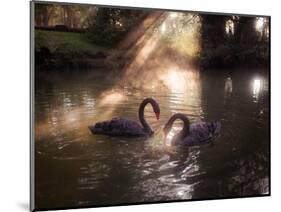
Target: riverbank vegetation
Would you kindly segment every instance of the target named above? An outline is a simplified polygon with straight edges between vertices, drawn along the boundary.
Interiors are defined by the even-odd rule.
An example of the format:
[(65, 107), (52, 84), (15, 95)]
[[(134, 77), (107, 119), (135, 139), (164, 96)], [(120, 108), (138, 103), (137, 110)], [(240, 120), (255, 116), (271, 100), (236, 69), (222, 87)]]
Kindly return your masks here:
[(269, 66), (269, 17), (222, 15), (208, 15), (204, 14), (146, 10), (138, 9), (128, 9), (108, 8), (85, 5), (58, 5), (38, 3), (35, 8), (35, 53), (37, 66), (48, 68), (52, 67), (85, 68), (93, 68), (111, 70), (122, 70), (132, 67), (137, 70), (149, 69), (148, 64), (155, 69), (160, 59), (162, 64), (169, 66), (172, 58), (175, 63), (183, 63), (183, 68), (196, 66), (202, 69), (214, 68), (216, 69), (234, 67), (254, 67)]
[(35, 30), (35, 45), (36, 65), (40, 67), (69, 68), (94, 68), (115, 66), (113, 59), (110, 63), (106, 63), (103, 61), (107, 58), (115, 59), (113, 58), (118, 56), (121, 52), (115, 49), (99, 46), (90, 41), (84, 33), (66, 32), (55, 31)]

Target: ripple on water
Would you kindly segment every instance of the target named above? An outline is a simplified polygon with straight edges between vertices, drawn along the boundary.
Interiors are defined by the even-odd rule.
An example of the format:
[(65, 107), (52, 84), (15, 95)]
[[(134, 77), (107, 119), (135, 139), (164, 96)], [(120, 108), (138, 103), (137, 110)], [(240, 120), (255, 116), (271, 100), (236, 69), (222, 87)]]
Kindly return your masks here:
[[(72, 84), (63, 79), (59, 83), (53, 83), (50, 89), (41, 88), (36, 90), (36, 124), (38, 128), (36, 132), (36, 154), (47, 164), (46, 168), (51, 174), (57, 162), (64, 171), (50, 180), (72, 192), (80, 205), (90, 204), (94, 201), (117, 201), (124, 197), (119, 192), (129, 193), (123, 201), (147, 201), (189, 199), (206, 189), (203, 185), (193, 188), (203, 180), (211, 178), (210, 168), (230, 177), (242, 175), (238, 165), (233, 164), (234, 158), (226, 155), (235, 148), (234, 157), (245, 158), (259, 147), (259, 144), (266, 141), (264, 135), (268, 117), (268, 107), (260, 98), (258, 103), (253, 104), (252, 99), (243, 94), (248, 88), (239, 88), (239, 81), (235, 81), (232, 95), (226, 100), (219, 94), (223, 92), (224, 87), (219, 87), (209, 78), (201, 83), (203, 88), (193, 90), (199, 95), (161, 91), (144, 93), (129, 87), (125, 89), (126, 100), (114, 105), (100, 107), (99, 102), (100, 93), (112, 88), (102, 84), (102, 80), (92, 81), (88, 83), (82, 83), (76, 78)], [(203, 119), (210, 120), (222, 120), (222, 135), (211, 152), (209, 147), (204, 148), (189, 148), (189, 154), (178, 152), (170, 154), (161, 149), (162, 142), (161, 127), (174, 112), (181, 112), (188, 116), (192, 122)], [(92, 135), (87, 128), (90, 124), (115, 117), (124, 117), (138, 121), (138, 110), (139, 104), (146, 96), (152, 96), (159, 102), (161, 109), (161, 118), (159, 122), (155, 122), (155, 116), (150, 106), (145, 113), (146, 118), (156, 132), (154, 136), (146, 141), (142, 139), (116, 138)], [(49, 199), (48, 195), (52, 190), (61, 199), (65, 193), (58, 188), (54, 188), (47, 182), (49, 176), (45, 175), (47, 180), (40, 181), (41, 185), (46, 190), (38, 191), (44, 199)], [(254, 169), (256, 177), (264, 178), (265, 171), (260, 170), (257, 173)], [(213, 179), (207, 182), (212, 189), (217, 183)], [(267, 192), (268, 181), (263, 181), (264, 187), (261, 192)], [(175, 123), (174, 128), (181, 129), (182, 123)], [(254, 142), (243, 142), (250, 136)], [(218, 159), (214, 165), (210, 158)], [(217, 77), (224, 85), (224, 79)], [(225, 166), (229, 172), (224, 173)], [(206, 149), (210, 155), (204, 154)], [(207, 87), (209, 83), (212, 91)], [(65, 173), (72, 173), (67, 177)], [(235, 175), (231, 172), (236, 169)], [(259, 159), (263, 162), (267, 159)], [(65, 180), (66, 177), (73, 178)], [(42, 169), (38, 169), (39, 174)]]
[(92, 161), (87, 165), (80, 168), (80, 176), (77, 181), (78, 187), (78, 189), (83, 190), (92, 190), (98, 188), (102, 183), (102, 182), (107, 180), (110, 176), (110, 171), (111, 171), (110, 167), (106, 165), (99, 162)]
[(165, 163), (158, 168), (159, 171), (161, 171), (173, 168), (177, 166), (178, 165), (178, 161), (170, 161), (172, 162)]

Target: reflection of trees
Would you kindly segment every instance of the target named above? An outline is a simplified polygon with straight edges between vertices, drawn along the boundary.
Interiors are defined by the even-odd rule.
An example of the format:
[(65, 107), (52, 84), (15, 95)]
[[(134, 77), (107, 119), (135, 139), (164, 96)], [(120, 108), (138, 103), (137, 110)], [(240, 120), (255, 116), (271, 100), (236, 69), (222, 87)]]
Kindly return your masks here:
[[(239, 73), (238, 78), (237, 75), (233, 75), (233, 90), (231, 95), (225, 93), (225, 77), (215, 77), (214, 74), (210, 75), (207, 74), (203, 75), (202, 90), (202, 105), (205, 113), (205, 118), (209, 120), (218, 119), (222, 121), (222, 130), (221, 135), (214, 144), (214, 148), (206, 149), (202, 149), (202, 154), (209, 155), (207, 160), (201, 156), (199, 162), (200, 166), (206, 168), (206, 175), (202, 176), (202, 182), (195, 190), (195, 197), (222, 197), (256, 195), (268, 193), (269, 187), (269, 145), (268, 110), (268, 97), (265, 90), (261, 90), (258, 101), (253, 101), (252, 90), (252, 86), (253, 79)], [(205, 194), (206, 189), (211, 191)]]
[[(239, 159), (234, 161), (229, 165), (237, 171), (234, 171), (233, 176), (229, 179), (227, 183), (228, 185), (226, 189), (240, 196), (254, 195), (259, 194), (264, 194), (269, 192), (269, 178), (268, 174), (269, 170), (268, 164), (269, 164), (267, 153), (269, 152), (264, 153), (267, 147), (265, 149), (261, 149), (250, 157), (245, 159)], [(235, 167), (241, 167), (238, 169)]]

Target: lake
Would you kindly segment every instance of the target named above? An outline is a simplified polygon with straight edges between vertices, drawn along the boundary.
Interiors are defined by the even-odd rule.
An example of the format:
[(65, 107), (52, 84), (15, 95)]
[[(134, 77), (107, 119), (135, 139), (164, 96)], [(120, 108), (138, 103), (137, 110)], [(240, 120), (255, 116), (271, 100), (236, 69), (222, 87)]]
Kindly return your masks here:
[[(102, 73), (93, 74), (89, 71), (84, 73), (73, 72), (65, 73), (61, 75), (51, 72), (44, 77), (36, 78), (35, 105), (35, 180), (36, 208), (54, 208), (163, 201), (205, 199), (265, 195), (269, 193), (269, 95), (268, 76), (261, 74), (265, 72), (244, 70), (230, 71), (200, 72), (196, 71), (186, 73), (172, 72), (160, 77), (161, 81), (138, 81), (134, 87), (134, 80), (130, 83), (115, 76)], [(192, 147), (187, 150), (175, 149), (168, 144), (164, 147), (162, 128), (171, 115), (177, 112), (185, 114), (191, 122), (204, 121), (220, 121), (222, 125), (220, 136), (211, 144), (202, 146)], [(106, 120), (115, 117), (124, 117), (138, 121), (138, 106), (145, 97), (154, 97), (161, 107), (160, 121), (157, 121), (151, 107), (147, 106), (145, 112), (145, 117), (155, 131), (155, 135), (148, 139), (139, 138), (111, 137), (103, 135), (94, 135), (89, 131), (88, 126), (98, 121)], [(181, 129), (181, 122), (176, 122), (170, 136)]]

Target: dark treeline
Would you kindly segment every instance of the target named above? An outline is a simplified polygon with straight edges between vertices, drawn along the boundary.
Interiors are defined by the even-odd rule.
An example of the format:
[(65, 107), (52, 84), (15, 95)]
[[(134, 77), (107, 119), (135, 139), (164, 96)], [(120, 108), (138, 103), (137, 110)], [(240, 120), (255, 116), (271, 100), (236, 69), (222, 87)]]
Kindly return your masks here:
[(74, 5), (52, 4), (48, 4), (38, 3), (36, 4), (35, 5), (35, 25), (39, 27), (43, 27), (59, 25), (64, 25), (70, 28), (86, 28), (88, 27), (92, 17), (94, 17), (96, 13), (96, 8), (95, 6), (85, 5)]
[(92, 20), (87, 31), (87, 37), (94, 42), (100, 45), (108, 47), (116, 46), (117, 43), (123, 39), (128, 31), (142, 20), (142, 19), (149, 13), (143, 10), (122, 9), (112, 8), (97, 8), (96, 18)]
[[(247, 17), (239, 16), (205, 15), (201, 15), (202, 24), (201, 31), (201, 52), (200, 63), (204, 66), (210, 67), (231, 66), (239, 66), (267, 65), (269, 56), (269, 22), (267, 18)], [(256, 26), (260, 21), (260, 29)]]
[[(45, 38), (51, 34), (46, 35), (42, 32), (36, 34), (36, 53), (42, 58), (46, 57), (43, 55), (40, 56), (41, 48), (50, 55), (55, 54), (60, 55), (73, 54), (73, 50), (76, 57), (88, 55), (95, 55), (87, 46), (86, 42), (94, 44), (93, 49), (95, 53), (95, 46), (104, 48), (104, 55), (110, 53), (107, 49), (116, 49), (119, 43), (129, 38), (128, 34), (143, 22), (152, 14), (151, 10), (122, 9), (97, 7), (89, 5), (79, 5), (45, 4), (37, 3), (35, 9), (35, 25), (38, 27), (49, 27), (54, 26), (54, 29), (62, 29), (63, 26), (68, 29), (72, 28), (83, 29), (82, 34), (79, 38), (71, 39), (75, 36), (67, 33), (63, 35), (65, 40), (70, 41), (66, 44), (59, 43), (56, 37), (54, 41)], [(214, 68), (250, 66), (254, 67), (268, 65), (269, 61), (269, 18), (244, 16), (194, 14), (199, 17), (200, 23), (199, 31), (196, 35), (200, 45), (198, 54), (194, 55), (196, 63), (203, 67), (212, 67)], [(158, 38), (166, 35), (158, 29)], [(191, 27), (187, 24), (176, 28), (179, 32), (181, 30), (177, 28)], [(184, 22), (181, 20), (174, 19), (176, 23)], [(145, 24), (143, 24), (143, 33), (146, 33)], [(152, 25), (159, 29), (160, 24)], [(181, 46), (190, 45), (182, 42)], [(71, 48), (74, 43), (76, 48)], [(73, 57), (68, 58), (73, 62)], [(147, 28), (152, 26), (150, 24)]]

